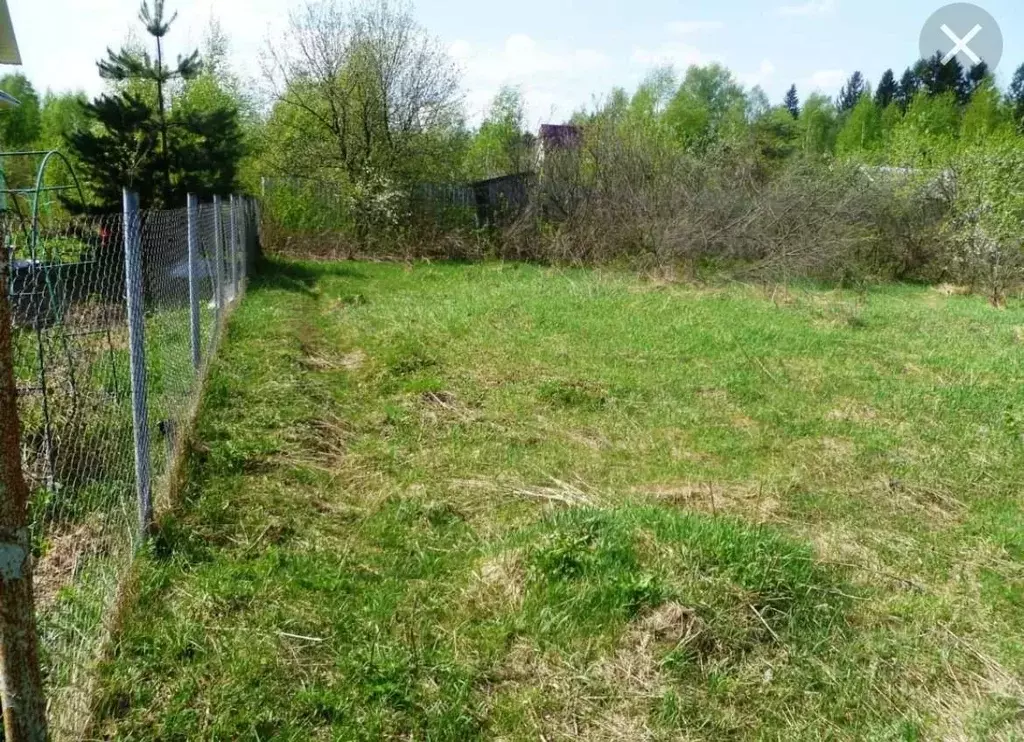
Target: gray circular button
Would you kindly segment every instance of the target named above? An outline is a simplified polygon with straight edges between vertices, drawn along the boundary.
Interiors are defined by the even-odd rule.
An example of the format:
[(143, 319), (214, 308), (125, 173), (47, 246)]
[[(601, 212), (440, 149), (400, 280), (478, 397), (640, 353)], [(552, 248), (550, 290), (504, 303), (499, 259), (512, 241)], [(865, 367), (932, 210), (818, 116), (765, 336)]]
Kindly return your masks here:
[(927, 59), (933, 57), (937, 51), (942, 55), (942, 63), (949, 63), (955, 56), (966, 70), (984, 61), (991, 72), (998, 66), (1003, 52), (1003, 35), (993, 16), (982, 8), (970, 3), (954, 3), (942, 7), (929, 18), (922, 31), (920, 41), (921, 57)]

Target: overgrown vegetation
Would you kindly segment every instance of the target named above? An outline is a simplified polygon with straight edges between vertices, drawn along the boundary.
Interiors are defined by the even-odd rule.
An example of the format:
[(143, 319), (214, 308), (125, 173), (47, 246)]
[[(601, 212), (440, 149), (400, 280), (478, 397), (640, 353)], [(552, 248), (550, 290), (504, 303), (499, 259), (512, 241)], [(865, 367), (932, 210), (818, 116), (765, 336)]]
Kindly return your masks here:
[[(521, 91), (503, 87), (478, 127), (466, 124), (459, 71), (439, 40), (417, 22), (409, 4), (311, 0), (293, 12), (286, 32), (268, 42), (261, 84), (235, 76), (226, 61), (228, 41), (215, 22), (201, 54), (168, 69), (158, 44), (168, 29), (159, 3), (145, 22), (158, 41), (156, 61), (135, 41), (101, 64), (110, 92), (83, 109), (74, 96), (50, 96), (40, 102), (28, 81), (15, 75), (2, 82), (26, 104), (4, 120), (0, 135), (8, 146), (69, 141), (90, 181), (97, 207), (111, 209), (125, 180), (135, 184), (148, 202), (177, 205), (186, 190), (209, 193), (242, 186), (265, 195), (269, 246), (290, 254), (473, 257), (488, 255), (563, 263), (626, 262), (693, 272), (703, 265), (733, 269), (748, 277), (811, 277), (836, 281), (909, 280), (963, 284), (999, 305), (1024, 276), (1018, 227), (1024, 222), (1024, 64), (1003, 92), (984, 63), (964, 70), (955, 57), (945, 65), (939, 55), (917, 61), (899, 76), (890, 68), (873, 88), (860, 72), (853, 73), (833, 99), (816, 91), (803, 99), (795, 84), (775, 106), (759, 88), (746, 89), (720, 64), (653, 70), (634, 92), (614, 88), (594, 106), (570, 117), (579, 134), (567, 148), (528, 131)], [(529, 198), (483, 197), (465, 187), (471, 180), (528, 174)], [(19, 185), (29, 176), (12, 163), (9, 174)], [(258, 106), (256, 88), (270, 94)]]
[(183, 504), (165, 518), (140, 568), (141, 596), (125, 619), (115, 655), (104, 667), (97, 735), (129, 739), (209, 738), (652, 739), (1012, 739), (1021, 734), (1023, 515), (1018, 498), (1024, 401), (1016, 383), (1024, 318), (1017, 302), (997, 313), (985, 300), (922, 287), (890, 286), (858, 290), (673, 284), (623, 273), (490, 263), (468, 266), (272, 262), (234, 317), (203, 408)]
[[(469, 132), (455, 112), (453, 73), (425, 32), (410, 22), (407, 9), (372, 8), (350, 16), (332, 2), (313, 4), (293, 19), (292, 39), (271, 77), (282, 81), (264, 143), (267, 173), (293, 179), (267, 197), (275, 245), (287, 252), (305, 243), (313, 253), (454, 256), (491, 255), (573, 263), (620, 261), (693, 269), (700, 262), (740, 269), (745, 274), (842, 280), (917, 280), (966, 284), (999, 304), (1023, 276), (1018, 232), (1024, 216), (1020, 202), (1024, 66), (1004, 95), (983, 63), (965, 71), (955, 59), (944, 65), (939, 55), (915, 63), (899, 79), (888, 69), (875, 89), (856, 71), (833, 100), (816, 92), (801, 103), (796, 86), (774, 107), (759, 88), (746, 90), (719, 64), (690, 68), (680, 76), (671, 68), (655, 70), (633, 93), (615, 88), (599, 106), (571, 117), (580, 134), (578, 147), (552, 147), (525, 129), (522, 98), (515, 89), (502, 89), (480, 128)], [(434, 188), (424, 206), (423, 185), (528, 173), (538, 174), (527, 207), (515, 203), (499, 232), (462, 197)], [(310, 187), (294, 185), (296, 178), (318, 182), (314, 190), (332, 197), (309, 201)], [(401, 121), (416, 122), (410, 130), (392, 124), (387, 114), (401, 111)], [(402, 77), (430, 80), (432, 86), (397, 84)], [(408, 89), (430, 91), (432, 96), (407, 100)], [(439, 115), (426, 118), (416, 113), (420, 105)], [(402, 58), (396, 70), (381, 60)], [(302, 214), (288, 203), (304, 200)], [(402, 155), (414, 141), (415, 157)]]

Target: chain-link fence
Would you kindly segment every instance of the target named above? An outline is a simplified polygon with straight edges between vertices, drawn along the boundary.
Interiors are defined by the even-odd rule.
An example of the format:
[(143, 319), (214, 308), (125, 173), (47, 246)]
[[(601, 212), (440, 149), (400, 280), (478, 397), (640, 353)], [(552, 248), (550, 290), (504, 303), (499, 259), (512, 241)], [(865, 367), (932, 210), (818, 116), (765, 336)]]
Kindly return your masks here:
[(152, 518), (152, 503), (169, 497), (184, 441), (199, 399), (207, 360), (214, 354), (226, 315), (243, 295), (246, 276), (259, 250), (257, 203), (238, 197), (201, 204), (191, 198), (186, 209), (139, 212), (128, 194), (123, 214), (28, 223), (8, 214), (3, 222), (12, 323), (12, 343), (24, 476), (29, 488), (29, 521), (40, 654), (52, 738), (78, 738), (86, 721), (96, 663), (102, 655), (132, 556)]

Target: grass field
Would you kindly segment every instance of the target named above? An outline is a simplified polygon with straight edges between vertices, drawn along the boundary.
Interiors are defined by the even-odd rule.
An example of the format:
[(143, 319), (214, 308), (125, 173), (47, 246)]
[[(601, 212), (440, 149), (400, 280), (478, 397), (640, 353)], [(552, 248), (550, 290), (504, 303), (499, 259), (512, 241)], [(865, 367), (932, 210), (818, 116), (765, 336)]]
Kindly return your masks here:
[(821, 289), (667, 285), (613, 272), (565, 271), (518, 265), (272, 264), (255, 282), (230, 327), (203, 406), (183, 502), (165, 517), (141, 564), (141, 591), (103, 673), (96, 736), (122, 739), (697, 740), (1024, 739), (1024, 364), (1024, 305), (996, 311), (984, 301), (923, 287), (891, 286), (857, 292)]

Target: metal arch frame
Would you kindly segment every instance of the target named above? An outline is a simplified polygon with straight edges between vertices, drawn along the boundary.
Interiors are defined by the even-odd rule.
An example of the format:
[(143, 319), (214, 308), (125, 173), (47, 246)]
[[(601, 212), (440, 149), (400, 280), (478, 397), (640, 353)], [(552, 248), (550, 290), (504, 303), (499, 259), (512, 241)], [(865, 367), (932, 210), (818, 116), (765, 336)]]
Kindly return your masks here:
[[(59, 150), (50, 150), (45, 153), (37, 171), (36, 184), (33, 200), (32, 226), (33, 232), (33, 248), (38, 237), (39, 215), (39, 197), (41, 193), (49, 191), (63, 191), (75, 189), (78, 193), (80, 202), (84, 204), (85, 200), (84, 192), (70, 160)], [(73, 181), (73, 185), (53, 186), (44, 186), (43, 181), (47, 166), (54, 156), (60, 159), (65, 165)]]
[[(83, 189), (71, 162), (60, 150), (52, 150), (34, 150), (7, 152), (0, 152), (0, 161), (14, 157), (43, 157), (37, 168), (35, 187), (19, 189), (6, 188), (6, 181), (4, 187), (0, 189), (0, 193), (11, 195), (15, 199), (19, 197), (31, 197), (32, 208), (29, 247), (31, 260), (37, 260), (37, 248), (39, 225), (40, 197), (42, 193), (77, 190), (80, 202), (85, 204), (85, 198)], [(72, 184), (45, 186), (44, 181), (47, 167), (53, 157), (59, 158), (65, 165), (71, 177)]]
[[(28, 150), (24, 151), (0, 152), (0, 174), (3, 160), (15, 157), (42, 157), (36, 168), (35, 188), (8, 188), (6, 178), (0, 179), (0, 194), (10, 196), (11, 203), (6, 207), (15, 212), (21, 222), (28, 244), (29, 257), (34, 265), (41, 262), (39, 257), (52, 259), (53, 255), (39, 256), (39, 230), (41, 197), (43, 193), (77, 190), (81, 204), (85, 204), (84, 190), (70, 161), (60, 150)], [(56, 463), (54, 457), (54, 439), (49, 407), (49, 393), (42, 326), (35, 327), (40, 390), (42, 397), (42, 412), (44, 419), (45, 455), (49, 471), (47, 488), (53, 490), (56, 478)], [(71, 177), (72, 184), (46, 186), (44, 180), (48, 166), (54, 157), (59, 158), (65, 165)], [(50, 302), (55, 302), (55, 291), (47, 266), (42, 267), (46, 291), (50, 294)], [(22, 212), (20, 200), (31, 198), (31, 223), (26, 224), (26, 215)], [(70, 379), (74, 401), (73, 405), (77, 408), (77, 385), (72, 364)], [(60, 332), (60, 342), (65, 354), (70, 358), (70, 351), (65, 334)], [(10, 291), (12, 286), (3, 286), (0, 290)], [(108, 343), (112, 342), (107, 327)], [(0, 245), (0, 249), (7, 250), (7, 245)], [(116, 387), (116, 367), (114, 381)]]

